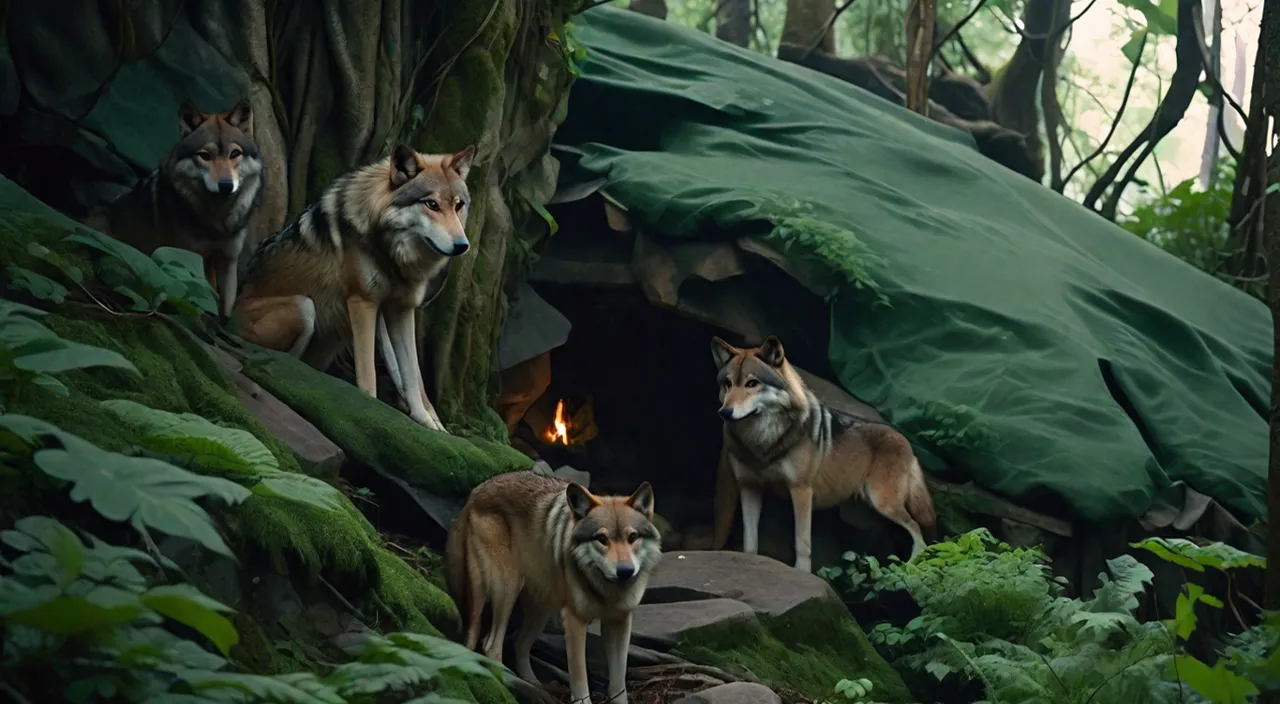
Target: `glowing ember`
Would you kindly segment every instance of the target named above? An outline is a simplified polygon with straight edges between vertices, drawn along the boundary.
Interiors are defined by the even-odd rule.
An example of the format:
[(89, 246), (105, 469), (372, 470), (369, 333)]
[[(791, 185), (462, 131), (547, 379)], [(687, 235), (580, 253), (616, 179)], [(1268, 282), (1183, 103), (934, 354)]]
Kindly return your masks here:
[(557, 402), (552, 426), (547, 429), (546, 434), (547, 441), (552, 443), (559, 442), (564, 445), (569, 445), (568, 432), (568, 424), (566, 418), (563, 398)]

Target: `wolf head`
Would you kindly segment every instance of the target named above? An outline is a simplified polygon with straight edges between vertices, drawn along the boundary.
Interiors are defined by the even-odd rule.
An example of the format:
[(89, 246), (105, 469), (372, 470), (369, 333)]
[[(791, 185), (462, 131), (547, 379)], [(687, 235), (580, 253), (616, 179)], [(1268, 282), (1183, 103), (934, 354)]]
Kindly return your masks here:
[(389, 205), (381, 217), (383, 226), (391, 237), (392, 248), (404, 261), (413, 261), (424, 244), (438, 255), (449, 257), (461, 255), (470, 248), (464, 227), (470, 207), (470, 197), (466, 181), (476, 150), (474, 144), (454, 154), (421, 154), (402, 144), (395, 148), (389, 162), (391, 197)]
[(221, 197), (229, 197), (241, 191), (247, 184), (256, 182), (262, 172), (262, 164), (257, 146), (252, 138), (252, 112), (247, 99), (241, 99), (229, 112), (208, 114), (201, 112), (189, 98), (179, 108), (180, 139), (170, 156), (170, 169), (176, 186), (190, 198), (201, 191)]
[(721, 404), (719, 414), (725, 422), (732, 423), (777, 410), (787, 409), (796, 404), (795, 385), (790, 377), (794, 374), (786, 360), (782, 344), (776, 336), (769, 336), (758, 348), (737, 348), (717, 337), (713, 337), (711, 349), (718, 371), (719, 396)]
[(643, 482), (630, 497), (593, 495), (581, 485), (571, 482), (566, 489), (566, 498), (575, 523), (571, 536), (571, 553), (579, 569), (590, 578), (597, 577), (602, 581), (623, 586), (632, 584), (647, 576), (657, 565), (661, 556), (661, 535), (653, 523), (654, 493), (649, 482)]

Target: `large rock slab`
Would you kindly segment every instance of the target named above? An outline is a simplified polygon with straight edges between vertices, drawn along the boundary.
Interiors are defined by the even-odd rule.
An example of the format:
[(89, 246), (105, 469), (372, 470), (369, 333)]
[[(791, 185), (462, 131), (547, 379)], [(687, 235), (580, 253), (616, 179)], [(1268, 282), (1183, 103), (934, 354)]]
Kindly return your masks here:
[(237, 399), (251, 413), (279, 440), (289, 449), (305, 473), (335, 484), (346, 456), (342, 449), (330, 440), (312, 424), (272, 394), (244, 375), (241, 363), (219, 348), (210, 347), (211, 352), (226, 370), (234, 386)]
[(674, 704), (782, 704), (781, 697), (764, 685), (748, 682), (735, 682), (712, 687), (677, 700)]
[(673, 603), (642, 604), (633, 613), (632, 633), (660, 640), (678, 640), (681, 635), (691, 630), (743, 620), (757, 622), (754, 609), (743, 602), (731, 599), (710, 599)]
[(645, 603), (687, 602), (708, 599), (731, 599), (744, 603), (759, 613), (776, 617), (784, 616), (800, 606), (817, 601), (833, 601), (840, 604), (840, 598), (826, 581), (768, 557), (732, 551), (681, 551), (666, 555), (650, 581), (645, 597)]

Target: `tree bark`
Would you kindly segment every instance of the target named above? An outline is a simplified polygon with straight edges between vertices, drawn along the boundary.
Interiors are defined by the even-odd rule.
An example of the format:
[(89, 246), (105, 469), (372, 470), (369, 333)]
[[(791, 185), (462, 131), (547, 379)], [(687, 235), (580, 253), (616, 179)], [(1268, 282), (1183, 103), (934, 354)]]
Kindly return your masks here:
[(1237, 164), (1231, 205), (1227, 221), (1228, 229), (1226, 251), (1231, 253), (1225, 267), (1225, 273), (1243, 280), (1237, 285), (1244, 288), (1249, 280), (1267, 273), (1261, 206), (1256, 205), (1266, 185), (1266, 156), (1268, 125), (1264, 92), (1266, 88), (1266, 48), (1265, 35), (1260, 35), (1255, 60), (1255, 69), (1251, 86), (1251, 98), (1240, 159)]
[(751, 0), (723, 0), (719, 5), (719, 12), (717, 16), (716, 37), (742, 47), (748, 47), (751, 33)]
[(834, 55), (835, 51), (834, 29), (827, 28), (835, 11), (833, 0), (788, 0), (781, 42), (802, 46), (807, 50), (817, 45), (818, 50)]
[[(1272, 402), (1270, 424), (1269, 488), (1268, 501), (1268, 566), (1265, 580), (1264, 607), (1270, 610), (1280, 610), (1280, 364), (1276, 364), (1273, 374)], [(1263, 60), (1255, 67), (1255, 71), (1264, 72), (1262, 96), (1255, 95), (1254, 100), (1260, 100), (1267, 114), (1273, 118), (1280, 117), (1280, 0), (1266, 0), (1259, 39)], [(1276, 361), (1280, 362), (1280, 239), (1273, 230), (1280, 219), (1280, 198), (1270, 196), (1264, 209), (1265, 219), (1269, 226), (1265, 234), (1268, 242), (1269, 299), (1273, 317)], [(1280, 153), (1273, 151), (1267, 180), (1272, 184), (1280, 183)], [(1262, 695), (1261, 704), (1280, 704), (1280, 691)]]
[(667, 19), (668, 9), (665, 0), (631, 0), (628, 9), (643, 14), (663, 20)]

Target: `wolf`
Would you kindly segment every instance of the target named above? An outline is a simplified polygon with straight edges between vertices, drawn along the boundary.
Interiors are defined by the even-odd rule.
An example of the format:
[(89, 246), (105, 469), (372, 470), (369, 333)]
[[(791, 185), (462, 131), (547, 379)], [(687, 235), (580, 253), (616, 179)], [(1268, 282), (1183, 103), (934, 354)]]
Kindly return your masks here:
[(492, 623), (482, 647), (486, 656), (501, 661), (505, 632), (512, 609), (519, 600), (523, 619), (515, 643), (516, 674), (529, 682), (539, 684), (530, 666), (530, 648), (557, 609), (563, 616), (572, 701), (582, 704), (589, 702), (585, 649), (587, 626), (600, 618), (606, 656), (611, 702), (627, 704), (626, 669), (633, 609), (640, 603), (651, 574), (661, 561), (661, 534), (654, 524), (654, 492), (645, 481), (628, 497), (593, 495), (579, 484), (522, 470), (491, 478), (473, 490), (451, 529), (446, 544), (445, 564), (447, 584), (467, 622), (466, 645), (474, 650), (480, 635), (481, 617), (486, 603), (492, 604)]
[(357, 387), (376, 398), (375, 347), (380, 350), (394, 383), (408, 406), (410, 418), (428, 428), (446, 431), (426, 394), (419, 363), (415, 311), (435, 298), (444, 286), (452, 260), (468, 251), (470, 245), (464, 228), (472, 201), (466, 183), (476, 150), (473, 144), (453, 154), (422, 154), (401, 143), (387, 157), (337, 178), (319, 198), (281, 231), (263, 239), (250, 257), (238, 306), (241, 338), (272, 349), (286, 351), (319, 369), (327, 368), (338, 353), (349, 346), (353, 349)]
[(104, 213), (94, 213), (95, 226), (148, 255), (161, 246), (175, 246), (203, 256), (204, 274), (219, 298), (219, 314), (225, 318), (233, 311), (238, 284), (237, 263), (247, 238), (249, 222), (263, 200), (264, 164), (253, 136), (253, 115), (248, 99), (241, 99), (226, 113), (204, 113), (189, 98), (179, 106), (179, 140), (157, 167), (131, 190), (107, 205)]
[[(758, 528), (764, 488), (788, 490), (794, 507), (796, 568), (811, 571), (811, 518), (813, 509), (830, 508), (858, 494), (878, 512), (906, 529), (912, 537), (912, 560), (925, 546), (924, 533), (935, 529), (934, 506), (921, 469), (907, 439), (887, 424), (861, 419), (822, 404), (787, 360), (779, 338), (770, 335), (758, 348), (737, 348), (714, 336), (710, 347), (717, 370), (723, 424), (722, 477), (737, 485), (743, 516), (743, 551), (754, 555), (758, 550)], [(717, 505), (716, 546), (722, 546), (731, 526), (735, 507), (731, 496)]]

